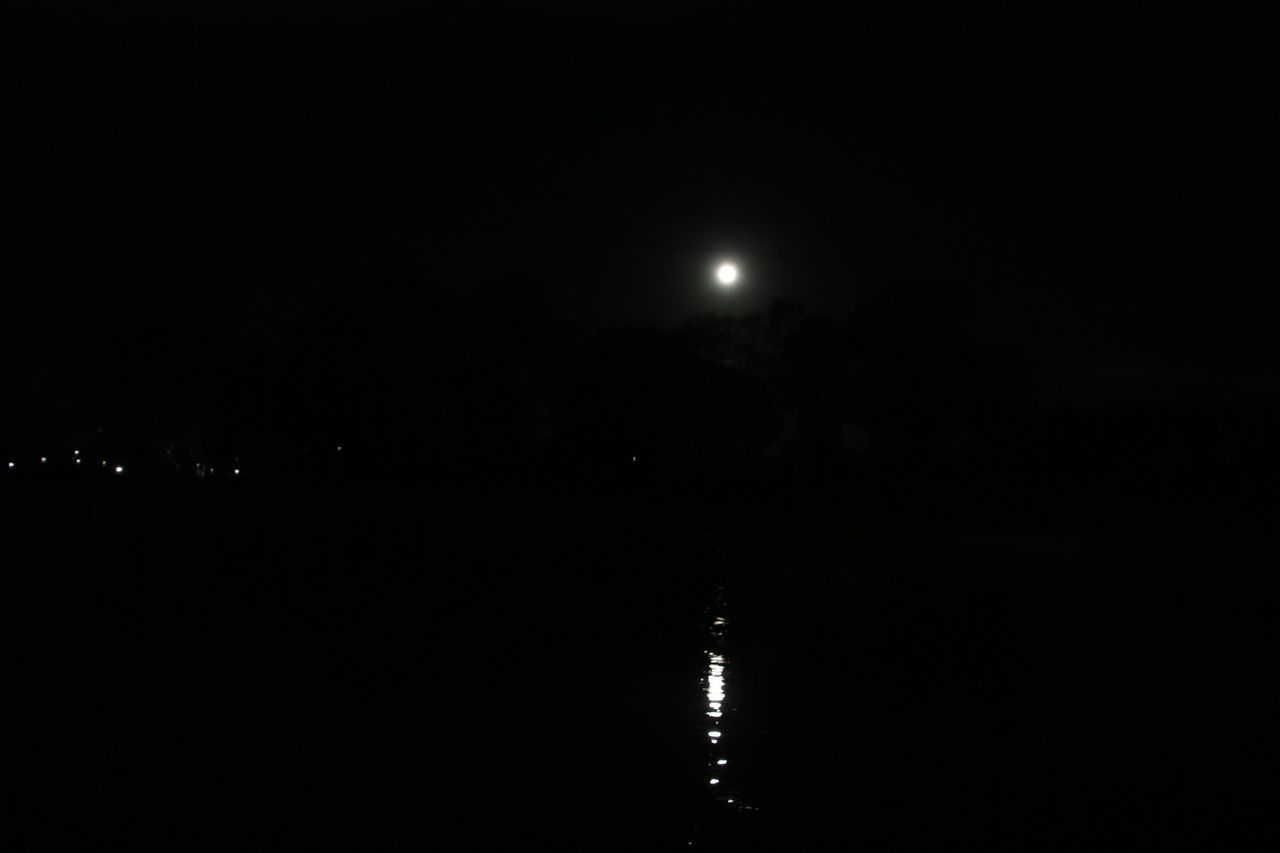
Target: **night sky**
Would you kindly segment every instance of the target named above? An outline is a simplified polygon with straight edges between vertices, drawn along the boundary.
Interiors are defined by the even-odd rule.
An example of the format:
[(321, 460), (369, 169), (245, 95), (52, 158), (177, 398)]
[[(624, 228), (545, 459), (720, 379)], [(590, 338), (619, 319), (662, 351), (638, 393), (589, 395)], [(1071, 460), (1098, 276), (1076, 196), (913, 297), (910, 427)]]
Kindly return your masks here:
[[(3, 44), (5, 180), (0, 238), (8, 351), (36, 364), (109, 328), (185, 319), (260, 335), (315, 305), (355, 301), (394, 312), (421, 310), (419, 283), (459, 291), (507, 281), (540, 288), (555, 311), (588, 324), (669, 324), (696, 312), (757, 310), (784, 296), (841, 318), (876, 288), (903, 278), (954, 281), (976, 292), (982, 330), (1052, 363), (1215, 371), (1266, 380), (1280, 365), (1269, 339), (1276, 301), (1275, 110), (1265, 92), (1272, 64), (1260, 20), (1100, 14), (1074, 7), (1030, 15), (978, 4), (923, 6), (866, 3), (838, 18), (701, 3), (669, 15), (622, 4), (622, 11), (534, 13), (507, 3), (467, 17), (388, 9), (291, 15), (264, 11), (83, 13), (13, 12)], [(744, 286), (728, 293), (711, 286), (708, 266), (724, 254), (742, 263)]]

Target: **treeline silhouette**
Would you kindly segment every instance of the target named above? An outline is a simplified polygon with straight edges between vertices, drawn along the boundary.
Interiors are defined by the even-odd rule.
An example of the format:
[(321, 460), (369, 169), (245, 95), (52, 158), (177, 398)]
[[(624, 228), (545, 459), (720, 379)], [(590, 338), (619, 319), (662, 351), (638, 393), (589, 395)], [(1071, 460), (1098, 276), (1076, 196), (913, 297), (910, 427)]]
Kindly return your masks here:
[[(11, 375), (5, 385), (3, 451), (20, 463), (8, 475), (86, 476), (110, 473), (120, 459), (132, 478), (186, 477), (396, 486), (447, 491), (652, 496), (704, 501), (779, 499), (913, 506), (957, 504), (1023, 506), (1034, 497), (1057, 509), (1136, 496), (1214, 501), (1271, 497), (1280, 404), (1271, 396), (1153, 406), (1053, 407), (1038, 395), (1038, 367), (1022, 353), (977, 338), (972, 331), (973, 293), (941, 282), (899, 282), (874, 293), (841, 321), (781, 299), (759, 314), (695, 316), (669, 329), (618, 326), (589, 331), (555, 318), (535, 283), (513, 280), (463, 297), (419, 282), (384, 278), (353, 285), (348, 293), (265, 334), (165, 324), (122, 330), (62, 359), (33, 381)], [(90, 463), (73, 463), (75, 449)]]

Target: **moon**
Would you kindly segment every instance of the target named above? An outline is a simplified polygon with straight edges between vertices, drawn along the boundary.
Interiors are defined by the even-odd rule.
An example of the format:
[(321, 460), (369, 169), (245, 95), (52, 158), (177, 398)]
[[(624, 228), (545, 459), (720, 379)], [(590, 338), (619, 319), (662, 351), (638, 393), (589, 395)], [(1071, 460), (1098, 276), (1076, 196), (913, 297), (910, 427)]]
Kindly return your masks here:
[(715, 275), (717, 280), (721, 286), (730, 287), (737, 281), (739, 274), (736, 265), (730, 262), (723, 262), (717, 267)]

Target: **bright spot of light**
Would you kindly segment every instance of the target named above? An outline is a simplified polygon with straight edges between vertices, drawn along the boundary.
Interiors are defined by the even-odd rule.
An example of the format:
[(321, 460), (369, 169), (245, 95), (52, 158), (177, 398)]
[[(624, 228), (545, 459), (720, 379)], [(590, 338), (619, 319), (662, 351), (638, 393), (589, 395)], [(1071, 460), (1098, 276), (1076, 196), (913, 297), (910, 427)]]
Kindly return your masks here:
[(709, 731), (708, 736), (712, 738), (719, 738), (722, 734), (718, 731)]
[(80, 455), (80, 451), (78, 450), (74, 450), (73, 453), (74, 455), (78, 456)]
[(720, 264), (716, 271), (716, 277), (718, 282), (723, 286), (727, 287), (732, 285), (737, 281), (739, 273), (737, 268), (733, 263), (726, 262)]
[(40, 457), (40, 461), (42, 464), (47, 463), (47, 457)]
[(727, 763), (727, 759), (720, 759), (716, 761), (717, 765), (726, 765)]
[(236, 468), (237, 469), (233, 469), (233, 475), (234, 475), (238, 476), (240, 473), (240, 469)]
[(722, 716), (722, 712), (718, 710), (715, 710), (707, 712), (706, 716), (713, 718), (719, 718)]
[(11, 469), (15, 467), (15, 463), (12, 461), (7, 462), (7, 467)]
[(124, 473), (124, 467), (119, 465), (116, 465), (114, 471), (115, 469), (115, 473), (120, 474)]
[(716, 778), (711, 778), (710, 780), (709, 778), (709, 783), (713, 785), (718, 784), (720, 780)]

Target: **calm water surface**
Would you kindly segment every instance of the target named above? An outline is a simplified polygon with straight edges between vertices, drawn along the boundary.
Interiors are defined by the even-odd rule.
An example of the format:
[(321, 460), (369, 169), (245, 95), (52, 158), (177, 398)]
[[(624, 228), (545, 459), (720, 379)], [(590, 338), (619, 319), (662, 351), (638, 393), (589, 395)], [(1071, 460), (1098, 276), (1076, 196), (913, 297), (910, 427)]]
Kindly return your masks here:
[(1228, 838), (1232, 849), (1266, 849), (1274, 835), (1277, 704), (1266, 687), (1277, 644), (1273, 591), (1253, 574), (1174, 574), (1168, 552), (1153, 575), (1149, 542), (1080, 553), (903, 536), (706, 524), (669, 513), (463, 508), (364, 497), (347, 502), (150, 501), (123, 495), (98, 503), (95, 537), (82, 535), (91, 508), (60, 497), (49, 507), (29, 499), (8, 508), (15, 530), (44, 545), (50, 558), (11, 571), (15, 665), (10, 682), (26, 812), (37, 831), (23, 849), (297, 849), (822, 850), (987, 850), (1171, 849)]

